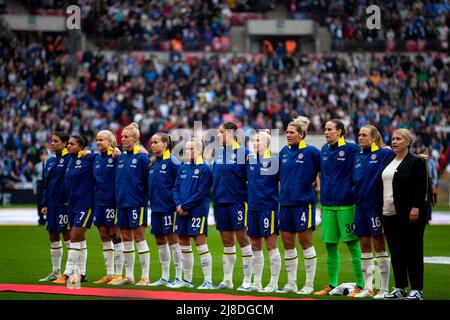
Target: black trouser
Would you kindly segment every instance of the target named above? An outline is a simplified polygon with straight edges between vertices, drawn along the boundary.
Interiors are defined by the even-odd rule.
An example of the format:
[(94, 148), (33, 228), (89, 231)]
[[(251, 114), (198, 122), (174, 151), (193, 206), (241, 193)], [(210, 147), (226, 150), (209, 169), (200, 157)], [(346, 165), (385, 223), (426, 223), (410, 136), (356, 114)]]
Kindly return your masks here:
[(383, 216), (383, 225), (390, 253), (395, 282), (395, 287), (404, 289), (408, 287), (408, 279), (412, 290), (423, 290), (424, 265), (423, 258), (423, 239), (426, 222), (427, 217), (423, 217), (414, 223), (410, 222), (409, 215), (403, 214), (397, 214), (393, 216)]
[(39, 218), (39, 223), (41, 223), (45, 222), (45, 219), (42, 213), (41, 214), (42, 207), (42, 203), (44, 186), (43, 182), (39, 181), (38, 180), (36, 190), (37, 192), (36, 197), (37, 203), (37, 207)]

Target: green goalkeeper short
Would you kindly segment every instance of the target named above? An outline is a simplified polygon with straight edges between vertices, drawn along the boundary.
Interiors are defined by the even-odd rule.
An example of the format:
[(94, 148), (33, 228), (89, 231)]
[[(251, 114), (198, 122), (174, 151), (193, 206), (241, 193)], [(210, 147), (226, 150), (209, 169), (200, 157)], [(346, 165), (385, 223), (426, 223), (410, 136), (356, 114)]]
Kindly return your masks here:
[(322, 231), (323, 233), (322, 240), (327, 243), (338, 243), (341, 238), (343, 242), (353, 241), (359, 239), (354, 233), (355, 225), (354, 221), (355, 213), (355, 206), (353, 205), (351, 206), (322, 206)]

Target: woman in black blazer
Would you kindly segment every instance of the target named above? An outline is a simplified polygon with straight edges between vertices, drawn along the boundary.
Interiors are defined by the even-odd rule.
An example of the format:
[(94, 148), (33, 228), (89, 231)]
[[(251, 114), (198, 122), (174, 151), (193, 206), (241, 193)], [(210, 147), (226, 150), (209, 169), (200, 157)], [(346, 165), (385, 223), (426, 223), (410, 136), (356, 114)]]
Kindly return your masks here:
[[(395, 154), (382, 173), (383, 187), (383, 225), (391, 256), (395, 282), (395, 288), (391, 293), (385, 296), (386, 299), (396, 299), (423, 300), (423, 275), (424, 271), (423, 254), (423, 236), (429, 213), (428, 184), (428, 175), (425, 161), (420, 157), (411, 153), (410, 148), (413, 141), (411, 132), (406, 129), (396, 129), (392, 137), (392, 148)], [(412, 290), (407, 295), (408, 280)]]

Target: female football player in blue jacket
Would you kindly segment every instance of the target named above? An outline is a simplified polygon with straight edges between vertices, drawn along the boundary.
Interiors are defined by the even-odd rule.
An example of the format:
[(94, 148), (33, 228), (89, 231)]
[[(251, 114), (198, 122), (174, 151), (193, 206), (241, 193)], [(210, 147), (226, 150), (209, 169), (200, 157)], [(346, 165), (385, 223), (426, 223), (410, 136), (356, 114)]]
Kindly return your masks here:
[(340, 239), (346, 244), (350, 252), (353, 268), (356, 278), (356, 288), (347, 295), (351, 297), (361, 292), (364, 285), (364, 281), (361, 268), (361, 251), (357, 237), (354, 233), (354, 211), (355, 201), (352, 193), (354, 160), (360, 149), (356, 144), (346, 141), (344, 137), (345, 131), (345, 127), (342, 121), (338, 119), (332, 119), (325, 124), (325, 136), (327, 143), (321, 148), (320, 198), (322, 207), (322, 227), (323, 235), (322, 239), (326, 245), (327, 253), (328, 285), (322, 290), (315, 293), (315, 295), (328, 295), (334, 287), (338, 286), (338, 278), (340, 266), (340, 257), (338, 247), (338, 243)]
[(223, 281), (219, 284), (218, 289), (233, 289), (233, 270), (236, 259), (235, 236), (240, 246), (242, 254), (244, 279), (242, 285), (237, 289), (241, 291), (251, 291), (252, 259), (253, 254), (251, 248), (250, 242), (246, 232), (247, 222), (247, 213), (248, 209), (247, 202), (248, 193), (247, 186), (246, 163), (249, 152), (246, 148), (239, 146), (236, 136), (237, 126), (234, 122), (226, 122), (219, 127), (219, 132), (218, 136), (222, 146), (214, 156), (213, 165), (213, 190), (216, 227), (219, 231), (224, 248), (223, 257), (223, 270), (224, 274)]
[(153, 156), (150, 169), (148, 182), (149, 186), (149, 197), (151, 208), (151, 232), (155, 237), (156, 243), (158, 247), (159, 258), (162, 269), (162, 277), (157, 281), (149, 285), (152, 286), (166, 286), (170, 284), (170, 265), (171, 257), (170, 250), (172, 250), (175, 269), (175, 278), (172, 286), (181, 281), (182, 266), (181, 257), (181, 251), (176, 234), (174, 232), (174, 225), (176, 217), (176, 206), (173, 197), (173, 189), (180, 165), (179, 160), (174, 156), (170, 154), (173, 147), (171, 137), (167, 134), (159, 132), (153, 135), (151, 139), (151, 149)]
[(66, 148), (69, 137), (66, 133), (60, 132), (55, 132), (51, 138), (51, 147), (55, 155), (47, 160), (44, 171), (44, 188), (41, 213), (47, 216), (47, 223), (46, 228), (49, 233), (49, 238), (51, 245), (51, 252), (52, 272), (47, 276), (38, 281), (55, 281), (61, 274), (61, 263), (63, 252), (63, 248), (59, 233), (63, 233), (63, 238), (67, 249), (69, 248), (70, 236), (70, 231), (69, 218), (67, 210), (67, 200), (64, 183), (64, 179), (67, 166), (69, 162), (69, 156)]
[[(361, 150), (356, 156), (353, 172), (353, 186), (352, 191), (355, 198), (355, 229), (354, 233), (358, 236), (361, 249), (361, 263), (364, 280), (364, 290), (355, 296), (359, 298), (368, 297), (372, 297), (376, 299), (383, 299), (388, 292), (389, 277), (390, 271), (390, 260), (386, 248), (382, 225), (383, 198), (381, 178), (381, 174), (386, 166), (395, 154), (391, 149), (384, 148), (380, 133), (375, 126), (368, 124), (359, 129), (358, 139)], [(374, 271), (373, 248), (375, 249), (377, 263), (380, 269), (381, 283), (380, 291), (374, 296), (372, 283)]]
[[(255, 153), (250, 155), (247, 165), (248, 193), (248, 203), (249, 207), (248, 218), (248, 234), (251, 240), (253, 255), (253, 266), (254, 282), (252, 286), (252, 290), (258, 290), (261, 292), (272, 292), (278, 289), (278, 282), (281, 266), (281, 259), (278, 247), (278, 210), (279, 192), (278, 188), (279, 178), (279, 162), (278, 157), (272, 156), (269, 149), (270, 145), (270, 136), (267, 132), (261, 131), (255, 135), (253, 145)], [(270, 265), (271, 277), (269, 285), (263, 289), (261, 280), (264, 266), (264, 257), (262, 249), (262, 240), (265, 240), (270, 259)]]
[(185, 158), (187, 163), (181, 165), (173, 190), (176, 207), (177, 215), (175, 227), (176, 234), (178, 235), (182, 253), (183, 275), (183, 280), (178, 283), (171, 286), (173, 288), (179, 288), (184, 287), (193, 288), (192, 280), (194, 259), (190, 242), (190, 238), (193, 238), (199, 254), (204, 277), (204, 283), (197, 288), (202, 290), (215, 289), (212, 283), (212, 258), (207, 245), (207, 237), (208, 217), (210, 201), (209, 195), (212, 185), (212, 173), (209, 165), (204, 162), (203, 158), (203, 154), (205, 146), (203, 141), (198, 139), (191, 139), (186, 143), (185, 150)]
[(140, 262), (142, 269), (141, 280), (135, 285), (145, 286), (149, 284), (150, 255), (148, 245), (145, 239), (145, 229), (147, 225), (148, 183), (149, 166), (150, 162), (148, 155), (140, 152), (140, 148), (138, 144), (140, 136), (139, 128), (136, 123), (132, 123), (123, 129), (122, 136), (123, 153), (119, 156), (117, 164), (115, 186), (116, 203), (118, 208), (118, 221), (117, 225), (120, 229), (121, 236), (124, 248), (124, 258), (126, 270), (126, 276), (112, 285), (126, 285), (135, 283), (134, 276), (135, 252), (134, 243), (135, 241), (138, 248)]
[(119, 229), (114, 225), (117, 221), (117, 212), (115, 196), (115, 174), (117, 161), (114, 149), (117, 145), (116, 139), (113, 133), (108, 130), (100, 130), (96, 136), (96, 143), (99, 152), (95, 160), (94, 175), (96, 181), (95, 186), (95, 194), (94, 225), (97, 226), (102, 243), (103, 253), (106, 269), (106, 275), (101, 279), (93, 283), (99, 284), (113, 284), (122, 279), (122, 272), (124, 259), (123, 254), (123, 244), (120, 236)]
[(69, 251), (66, 263), (66, 268), (63, 274), (56, 280), (52, 283), (59, 284), (65, 284), (69, 276), (73, 275), (76, 267), (80, 268), (80, 278), (72, 281), (86, 281), (86, 264), (87, 258), (86, 233), (87, 229), (91, 227), (93, 216), (92, 212), (95, 200), (95, 179), (93, 173), (93, 168), (96, 155), (92, 154), (82, 157), (83, 150), (86, 146), (88, 142), (85, 137), (78, 135), (72, 135), (69, 139), (67, 147), (68, 152), (71, 158), (67, 167), (65, 179), (69, 217), (69, 222), (72, 226)]
[[(320, 167), (320, 152), (317, 148), (307, 145), (304, 141), (310, 121), (305, 117), (299, 117), (289, 123), (286, 132), (287, 144), (279, 153), (280, 169), (280, 210), (279, 217), (281, 234), (285, 250), (285, 261), (288, 277), (288, 281), (285, 286), (280, 292), (296, 292), (300, 294), (309, 294), (313, 292), (317, 258), (315, 249), (313, 245), (313, 231), (315, 227), (315, 212), (316, 200), (314, 190), (314, 186)], [(303, 250), (306, 275), (305, 286), (297, 292), (297, 274), (298, 260), (296, 246), (296, 237), (297, 235)]]

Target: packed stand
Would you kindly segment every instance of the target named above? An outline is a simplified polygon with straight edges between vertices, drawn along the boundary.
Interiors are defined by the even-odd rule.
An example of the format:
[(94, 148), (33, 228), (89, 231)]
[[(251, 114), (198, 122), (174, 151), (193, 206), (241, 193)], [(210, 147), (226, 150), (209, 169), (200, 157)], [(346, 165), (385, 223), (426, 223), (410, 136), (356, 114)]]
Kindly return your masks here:
[(109, 128), (120, 137), (120, 128), (135, 120), (140, 124), (143, 144), (148, 146), (150, 136), (159, 130), (167, 132), (176, 128), (193, 128), (194, 120), (202, 120), (205, 128), (217, 128), (222, 121), (237, 120), (244, 129), (274, 128), (285, 129), (289, 121), (299, 114), (311, 118), (310, 133), (322, 134), (324, 122), (332, 118), (341, 118), (349, 128), (349, 139), (356, 139), (355, 134), (362, 125), (368, 122), (375, 124), (381, 131), (385, 142), (389, 143), (394, 128), (412, 128), (417, 136), (417, 151), (424, 146), (432, 148), (441, 173), (445, 168), (449, 160), (448, 129), (450, 121), (449, 109), (450, 57), (445, 54), (423, 54), (416, 57), (393, 55), (354, 55), (334, 56), (306, 55), (297, 57), (278, 51), (268, 55), (252, 55), (227, 57), (218, 55), (206, 57), (172, 53), (168, 62), (152, 56), (147, 60), (144, 55), (118, 53), (110, 57), (88, 51), (79, 55), (76, 79), (69, 77), (70, 60), (63, 47), (55, 45), (59, 39), (46, 36), (27, 36), (23, 34), (11, 40), (2, 38), (0, 50), (0, 113), (3, 120), (0, 138), (2, 180), (4, 185), (10, 182), (30, 181), (29, 171), (38, 160), (40, 148), (48, 146), (51, 132), (58, 129), (84, 134), (90, 138), (94, 150), (94, 133), (103, 128)]
[[(329, 26), (333, 44), (333, 50), (344, 51), (352, 51), (356, 49), (383, 51), (422, 51), (438, 50), (447, 52), (449, 48), (450, 4), (446, 1), (423, 1), (419, 0), (411, 1), (402, 1), (386, 0), (369, 3), (365, 1), (318, 1), (291, 0), (288, 5), (291, 18), (303, 19), (310, 18), (317, 20), (322, 26)], [(374, 29), (370, 30), (367, 26), (367, 20), (374, 13), (366, 14), (366, 8), (373, 4), (378, 5), (381, 12), (381, 30)]]
[(73, 1), (42, 1), (24, 1), (31, 13), (42, 14), (64, 14), (63, 8), (73, 3), (80, 5), (82, 13), (82, 27), (84, 32), (101, 47), (105, 49), (164, 51), (174, 50), (179, 51), (214, 51), (221, 52), (230, 50), (230, 33), (231, 23), (240, 23), (249, 18), (248, 13), (253, 12), (262, 13), (274, 9), (274, 1), (233, 0), (227, 1), (207, 1), (195, 0), (191, 1), (173, 0), (149, 1), (120, 0), (98, 1), (85, 0)]

